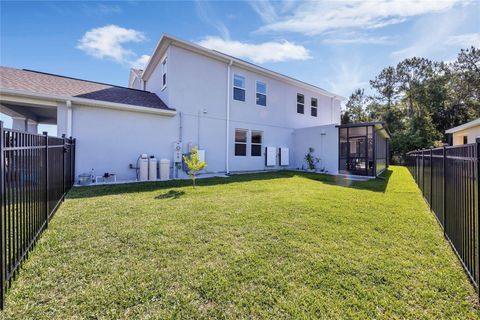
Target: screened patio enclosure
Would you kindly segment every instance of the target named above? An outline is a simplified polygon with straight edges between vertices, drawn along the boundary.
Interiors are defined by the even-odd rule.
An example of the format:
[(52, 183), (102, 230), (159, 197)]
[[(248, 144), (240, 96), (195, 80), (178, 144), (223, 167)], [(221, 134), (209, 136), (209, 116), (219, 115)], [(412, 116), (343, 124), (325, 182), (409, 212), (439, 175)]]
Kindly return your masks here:
[(368, 123), (361, 123), (338, 125), (339, 133), (339, 173), (355, 175), (370, 176), (376, 176), (382, 173), (388, 166), (389, 162), (388, 160), (390, 135), (383, 122), (372, 122)]

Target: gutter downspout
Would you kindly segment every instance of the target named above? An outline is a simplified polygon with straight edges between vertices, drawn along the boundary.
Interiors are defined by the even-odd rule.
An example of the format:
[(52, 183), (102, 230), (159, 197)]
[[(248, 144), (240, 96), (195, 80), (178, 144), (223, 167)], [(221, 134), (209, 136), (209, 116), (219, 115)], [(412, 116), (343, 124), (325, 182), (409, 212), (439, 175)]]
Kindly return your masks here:
[(226, 142), (225, 151), (226, 149), (225, 157), (226, 175), (230, 174), (229, 165), (229, 143), (230, 137), (229, 139), (230, 125), (230, 85), (231, 71), (231, 67), (233, 63), (233, 60), (230, 60), (227, 66), (227, 79), (226, 88), (227, 92), (226, 115)]
[(331, 101), (331, 123), (335, 123), (334, 120), (334, 99), (332, 96)]
[(66, 102), (67, 112), (67, 128), (66, 133), (67, 137), (72, 137), (72, 104), (71, 100), (67, 100)]

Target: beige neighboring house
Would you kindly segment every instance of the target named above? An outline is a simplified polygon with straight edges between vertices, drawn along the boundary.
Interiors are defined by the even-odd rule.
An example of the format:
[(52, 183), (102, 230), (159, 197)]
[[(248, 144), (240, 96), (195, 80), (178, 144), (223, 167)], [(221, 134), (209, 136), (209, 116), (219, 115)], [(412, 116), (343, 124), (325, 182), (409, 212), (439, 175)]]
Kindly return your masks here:
[(452, 135), (452, 145), (470, 144), (475, 142), (477, 137), (480, 138), (480, 118), (469, 122), (459, 126), (446, 130), (446, 133)]

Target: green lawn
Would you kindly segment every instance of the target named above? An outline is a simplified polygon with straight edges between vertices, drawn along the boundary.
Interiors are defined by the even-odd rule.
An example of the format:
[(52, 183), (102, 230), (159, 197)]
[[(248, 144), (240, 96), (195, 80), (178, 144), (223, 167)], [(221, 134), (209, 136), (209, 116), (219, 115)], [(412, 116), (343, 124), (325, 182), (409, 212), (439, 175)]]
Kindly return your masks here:
[(63, 319), (100, 318), (104, 319), (157, 318), (306, 318), (463, 319), (480, 318), (474, 291), (406, 168), (392, 167), (383, 180), (353, 183), (335, 177), (294, 172), (265, 173), (199, 180), (195, 191), (188, 182), (149, 183), (73, 189), (55, 216), (8, 293), (4, 319)]

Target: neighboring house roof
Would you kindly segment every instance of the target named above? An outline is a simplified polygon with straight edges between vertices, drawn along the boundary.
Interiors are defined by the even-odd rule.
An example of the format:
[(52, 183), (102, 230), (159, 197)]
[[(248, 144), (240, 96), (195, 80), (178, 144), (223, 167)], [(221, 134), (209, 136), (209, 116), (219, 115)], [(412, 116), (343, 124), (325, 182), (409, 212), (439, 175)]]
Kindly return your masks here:
[[(128, 88), (134, 88), (134, 87), (134, 83), (136, 79), (141, 79), (143, 71), (144, 70), (132, 68), (130, 70), (128, 84)], [(136, 89), (143, 89), (141, 88), (135, 88)]]
[(148, 62), (144, 69), (142, 76), (144, 80), (148, 80), (156, 66), (160, 61), (168, 47), (168, 46), (172, 44), (190, 51), (227, 63), (232, 62), (233, 65), (276, 79), (311, 90), (332, 98), (340, 100), (345, 100), (345, 98), (341, 96), (311, 84), (293, 78), (270, 70), (254, 64), (218, 51), (209, 49), (193, 43), (179, 39), (170, 35), (163, 34)]
[(137, 75), (137, 76), (141, 76), (143, 71), (144, 70), (140, 69), (131, 68), (131, 71)]
[(456, 132), (468, 129), (476, 126), (480, 126), (480, 118), (477, 119), (456, 127), (454, 127), (445, 131), (447, 134), (451, 134)]
[(29, 70), (23, 70), (6, 67), (0, 67), (0, 89), (5, 89), (22, 91), (59, 96), (65, 96), (108, 102), (158, 109), (169, 110), (175, 110), (170, 108), (154, 93), (91, 81), (84, 80), (52, 74)]

